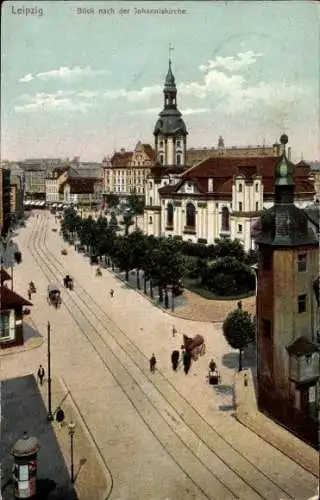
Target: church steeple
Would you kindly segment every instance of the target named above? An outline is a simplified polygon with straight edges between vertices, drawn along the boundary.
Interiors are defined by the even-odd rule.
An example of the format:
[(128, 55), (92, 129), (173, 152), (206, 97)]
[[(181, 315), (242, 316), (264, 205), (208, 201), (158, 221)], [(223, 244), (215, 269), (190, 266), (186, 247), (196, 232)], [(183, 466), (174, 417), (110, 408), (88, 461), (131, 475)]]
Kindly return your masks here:
[[(164, 107), (165, 109), (172, 108), (176, 108), (176, 102), (177, 90), (175, 82), (175, 78), (172, 72), (172, 66), (171, 68), (172, 62), (171, 63), (170, 53), (169, 55), (169, 65), (167, 74), (165, 80), (163, 92), (164, 94)], [(169, 50), (170, 52), (170, 48), (169, 46)]]
[(164, 108), (159, 115), (154, 131), (156, 157), (158, 162), (165, 167), (177, 166), (178, 167), (184, 167), (186, 160), (186, 141), (187, 131), (186, 126), (177, 107), (177, 89), (174, 76), (172, 70), (171, 52), (173, 49), (171, 45), (169, 47), (169, 67), (165, 79), (163, 91), (164, 97)]

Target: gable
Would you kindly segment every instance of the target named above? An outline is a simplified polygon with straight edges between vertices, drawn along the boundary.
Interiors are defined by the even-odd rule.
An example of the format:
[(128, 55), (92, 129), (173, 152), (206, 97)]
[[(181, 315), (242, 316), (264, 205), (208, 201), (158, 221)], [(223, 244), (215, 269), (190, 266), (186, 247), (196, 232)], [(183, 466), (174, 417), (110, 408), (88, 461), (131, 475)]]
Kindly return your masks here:
[(185, 180), (178, 189), (177, 192), (177, 193), (182, 194), (198, 194), (201, 192), (200, 191), (196, 182), (194, 181), (189, 180)]

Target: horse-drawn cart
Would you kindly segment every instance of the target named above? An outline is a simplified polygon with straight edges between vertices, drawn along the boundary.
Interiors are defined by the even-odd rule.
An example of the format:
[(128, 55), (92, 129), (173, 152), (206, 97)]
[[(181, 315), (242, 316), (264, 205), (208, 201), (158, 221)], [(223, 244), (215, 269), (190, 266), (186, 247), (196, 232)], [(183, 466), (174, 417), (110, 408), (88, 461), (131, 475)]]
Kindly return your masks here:
[(61, 298), (61, 294), (59, 286), (55, 284), (49, 284), (48, 287), (48, 300), (49, 304), (53, 305), (56, 309), (60, 306), (62, 301)]
[(183, 335), (183, 338), (185, 350), (191, 354), (192, 359), (196, 360), (199, 356), (203, 356), (205, 353), (205, 346), (204, 339), (201, 335), (197, 334), (195, 337), (191, 338), (186, 335)]

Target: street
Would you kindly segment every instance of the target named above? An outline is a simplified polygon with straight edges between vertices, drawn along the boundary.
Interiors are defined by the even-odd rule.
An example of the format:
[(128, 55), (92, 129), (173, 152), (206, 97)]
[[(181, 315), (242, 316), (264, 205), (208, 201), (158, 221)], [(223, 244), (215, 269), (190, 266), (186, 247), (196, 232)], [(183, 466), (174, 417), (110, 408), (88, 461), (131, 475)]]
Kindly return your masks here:
[[(22, 263), (14, 268), (14, 287), (17, 292), (25, 296), (31, 279), (36, 284), (37, 292), (33, 297), (32, 318), (41, 334), (46, 337), (47, 321), (51, 323), (52, 370), (54, 375), (63, 377), (112, 475), (113, 489), (109, 498), (113, 500), (260, 499), (283, 499), (290, 498), (305, 500), (313, 495), (317, 484), (317, 479), (236, 421), (233, 415), (233, 376), (237, 363), (237, 357), (224, 340), (220, 325), (195, 322), (171, 317), (116, 279), (111, 272), (103, 270), (101, 278), (95, 276), (95, 269), (84, 255), (75, 252), (72, 246), (64, 244), (58, 232), (51, 231), (57, 226), (53, 215), (39, 211), (39, 217), (32, 216), (14, 239), (18, 244), (22, 253)], [(4, 379), (36, 372), (40, 362), (46, 367), (46, 340), (42, 346), (34, 350), (2, 358), (0, 378)], [(180, 349), (183, 333), (192, 336), (199, 333), (205, 337), (206, 354), (193, 363), (189, 374), (185, 375), (181, 368), (176, 374), (171, 368), (170, 357), (173, 349)], [(215, 358), (222, 377), (222, 384), (214, 388), (206, 383), (207, 366), (211, 358)], [(47, 283), (61, 283), (62, 307), (56, 310), (47, 301)], [(62, 282), (66, 273), (74, 278), (74, 291), (63, 288)], [(149, 358), (154, 351), (157, 361), (156, 374), (149, 372)], [(225, 366), (221, 359), (228, 354), (234, 361), (234, 366)], [(179, 332), (174, 338), (171, 332), (173, 323)], [(61, 248), (69, 250), (66, 256), (61, 255)], [(109, 294), (111, 287), (116, 292), (112, 299)]]

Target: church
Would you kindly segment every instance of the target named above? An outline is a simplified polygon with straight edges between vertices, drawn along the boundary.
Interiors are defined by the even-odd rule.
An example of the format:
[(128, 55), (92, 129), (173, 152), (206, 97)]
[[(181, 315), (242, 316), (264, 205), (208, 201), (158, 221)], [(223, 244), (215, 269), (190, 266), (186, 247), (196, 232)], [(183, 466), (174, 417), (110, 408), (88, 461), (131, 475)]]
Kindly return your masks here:
[[(213, 244), (216, 238), (238, 238), (246, 251), (255, 248), (255, 235), (259, 225), (259, 220), (264, 211), (272, 206), (274, 199), (275, 167), (285, 147), (283, 135), (278, 146), (265, 153), (262, 148), (257, 150), (258, 156), (246, 155), (242, 156), (232, 155), (222, 149), (191, 166), (187, 166), (187, 127), (177, 106), (177, 88), (172, 69), (172, 63), (169, 58), (169, 66), (163, 89), (164, 99), (164, 108), (160, 113), (154, 129), (155, 163), (146, 179), (145, 190), (145, 207), (143, 227), (145, 234), (160, 237), (176, 237), (194, 243)], [(310, 176), (310, 166), (302, 162), (294, 169), (295, 195), (295, 204), (302, 209), (313, 203), (315, 195), (314, 185)]]

